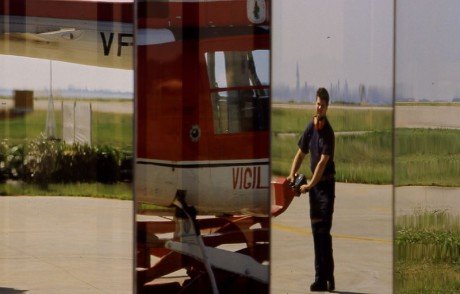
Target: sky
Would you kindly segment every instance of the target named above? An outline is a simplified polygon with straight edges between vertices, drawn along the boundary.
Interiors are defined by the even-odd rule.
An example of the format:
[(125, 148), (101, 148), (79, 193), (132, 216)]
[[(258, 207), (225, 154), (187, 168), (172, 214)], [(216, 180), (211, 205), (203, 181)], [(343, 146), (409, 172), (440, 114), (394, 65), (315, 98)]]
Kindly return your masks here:
[[(299, 65), (300, 77), (300, 86), (306, 82), (310, 85), (327, 86), (340, 80), (342, 85), (346, 81), (352, 88), (361, 84), (393, 89), (393, 0), (272, 0), (273, 7), (272, 22), (272, 85), (286, 84), (295, 87), (296, 83), (296, 66)], [(460, 0), (397, 0), (396, 5), (396, 95), (403, 98), (432, 99), (450, 99), (460, 96), (460, 18)], [(116, 91), (133, 91), (133, 71), (93, 67), (53, 61), (53, 87), (58, 88), (72, 87), (93, 90), (100, 89)], [(0, 55), (0, 88), (19, 88), (41, 90), (49, 87), (49, 61), (29, 58)]]
[[(71, 87), (80, 89), (97, 90), (104, 90), (128, 92), (133, 92), (134, 83), (132, 70), (125, 70), (82, 65), (56, 61), (52, 61), (51, 65), (52, 71), (52, 83), (53, 89), (65, 89)], [(0, 88), (37, 90), (38, 91), (49, 89), (50, 83), (50, 60), (4, 55), (0, 55)]]
[[(272, 81), (274, 85), (285, 84), (295, 87), (296, 81), (296, 65), (298, 61), (300, 74), (300, 86), (305, 83), (326, 86), (347, 80), (349, 86), (356, 86), (361, 83), (368, 86), (372, 85), (393, 90), (393, 56), (394, 20), (393, 1), (385, 0), (273, 0), (272, 69)], [(396, 5), (396, 97), (437, 100), (460, 97), (460, 20), (460, 0), (398, 0)]]
[(273, 34), (272, 38), (273, 68), (272, 79), (273, 84), (287, 84), (295, 88), (296, 80), (296, 65), (299, 64), (300, 80), (300, 86), (305, 83), (328, 87), (331, 83), (336, 84), (339, 79), (342, 84), (346, 81), (352, 87), (356, 87), (360, 84), (391, 88), (392, 84), (392, 51), (393, 25), (392, 20), (393, 10), (392, 1), (358, 0), (290, 0), (287, 6), (283, 0), (273, 0)]
[(456, 0), (397, 0), (396, 49), (396, 68), (397, 96), (429, 99), (460, 98), (460, 1)]

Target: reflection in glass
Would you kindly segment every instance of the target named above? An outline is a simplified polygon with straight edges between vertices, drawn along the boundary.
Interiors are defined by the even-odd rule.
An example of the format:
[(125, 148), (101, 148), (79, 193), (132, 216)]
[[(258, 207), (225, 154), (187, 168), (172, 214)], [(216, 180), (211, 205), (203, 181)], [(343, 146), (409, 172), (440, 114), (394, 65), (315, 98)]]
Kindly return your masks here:
[[(214, 130), (216, 134), (245, 132), (254, 131), (267, 131), (269, 126), (268, 114), (269, 104), (269, 90), (268, 81), (264, 80), (261, 82), (259, 75), (262, 67), (268, 63), (268, 50), (257, 50), (253, 52), (218, 52), (206, 53), (206, 59), (211, 88), (211, 99), (213, 106)], [(261, 74), (263, 78), (269, 77), (264, 73)]]
[(395, 293), (455, 293), (459, 291), (460, 271), (459, 261), (460, 257), (460, 166), (460, 108), (458, 103), (460, 99), (460, 57), (459, 53), (460, 37), (458, 31), (460, 24), (458, 16), (460, 9), (460, 1), (450, 0), (437, 2), (422, 0), (415, 5), (412, 1), (402, 0), (396, 2), (396, 57), (395, 150), (395, 199), (394, 203), (395, 219)]
[[(362, 293), (390, 293), (392, 285), (392, 156), (392, 99), (393, 1), (351, 1), (291, 0), (287, 6), (285, 0), (274, 1), (272, 51), (273, 56), (272, 77), (271, 156), (273, 181), (279, 186), (285, 185), (286, 179), (295, 168), (294, 158), (304, 158), (297, 173), (304, 174), (311, 182), (313, 173), (310, 169), (310, 154), (299, 153), (299, 140), (316, 113), (316, 93), (318, 88), (323, 87), (329, 92), (330, 102), (327, 112), (327, 118), (335, 133), (335, 189), (334, 212), (331, 231), (333, 244), (335, 288), (337, 292)], [(332, 187), (325, 179), (320, 181), (320, 188), (312, 193), (290, 198), (275, 197), (281, 208), (282, 214), (272, 219), (272, 272), (271, 289), (272, 293), (303, 292), (312, 284), (320, 289), (331, 288), (333, 278), (321, 270), (318, 259), (324, 246), (313, 240), (322, 240), (321, 234), (327, 235), (329, 227), (319, 222), (320, 216), (309, 220), (309, 214), (315, 210), (315, 193), (322, 187)], [(317, 141), (320, 147), (324, 142)], [(314, 254), (315, 248), (319, 254)]]
[(2, 134), (0, 145), (0, 256), (0, 293), (44, 292), (69, 293), (102, 291), (131, 293), (133, 284), (132, 239), (132, 222), (131, 161), (133, 145), (132, 136), (133, 103), (132, 62), (132, 1), (5, 0), (0, 3), (0, 128)]
[(137, 274), (139, 291), (179, 293), (206, 293), (250, 291), (267, 294), (269, 279), (269, 218), (270, 208), (269, 185), (269, 55), (270, 49), (269, 0), (253, 1), (151, 1), (141, 2), (138, 16), (137, 61), (135, 189), (137, 209)]

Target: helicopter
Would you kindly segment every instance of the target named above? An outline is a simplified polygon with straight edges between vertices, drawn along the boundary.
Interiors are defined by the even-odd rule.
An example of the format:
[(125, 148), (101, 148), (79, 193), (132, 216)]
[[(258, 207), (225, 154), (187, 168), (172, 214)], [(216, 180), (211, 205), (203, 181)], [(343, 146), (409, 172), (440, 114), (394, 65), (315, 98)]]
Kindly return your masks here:
[[(270, 182), (270, 0), (142, 0), (138, 1), (94, 0), (17, 0), (1, 2), (0, 11), (0, 53), (122, 69), (135, 69), (135, 110), (134, 191), (136, 204), (155, 206), (149, 214), (169, 216), (160, 220), (136, 217), (136, 242), (137, 292), (173, 293), (225, 292), (222, 285), (231, 285), (229, 289), (251, 289), (268, 293), (269, 275), (270, 216), (283, 212), (293, 198), (285, 182)], [(178, 270), (186, 270), (186, 277), (179, 281), (165, 282), (165, 277)], [(234, 251), (221, 247), (229, 244), (244, 244)], [(270, 196), (270, 185), (277, 186)]]

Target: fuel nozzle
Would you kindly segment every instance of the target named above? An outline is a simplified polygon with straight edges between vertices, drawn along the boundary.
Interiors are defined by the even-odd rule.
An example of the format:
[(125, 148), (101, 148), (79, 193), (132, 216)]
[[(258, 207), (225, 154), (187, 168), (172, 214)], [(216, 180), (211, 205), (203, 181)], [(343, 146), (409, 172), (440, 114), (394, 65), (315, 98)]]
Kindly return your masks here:
[(290, 188), (295, 191), (295, 196), (300, 196), (300, 187), (305, 184), (307, 184), (307, 180), (304, 174), (297, 174), (293, 182), (289, 184)]

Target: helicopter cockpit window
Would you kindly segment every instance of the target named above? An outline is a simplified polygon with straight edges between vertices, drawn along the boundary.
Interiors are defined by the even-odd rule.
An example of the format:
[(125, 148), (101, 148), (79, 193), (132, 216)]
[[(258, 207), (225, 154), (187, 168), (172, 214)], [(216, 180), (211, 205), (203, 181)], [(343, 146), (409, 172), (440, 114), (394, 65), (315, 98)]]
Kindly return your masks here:
[(228, 51), (212, 52), (206, 53), (206, 59), (210, 84), (214, 123), (215, 134), (235, 133), (255, 131), (267, 131), (269, 126), (269, 50), (256, 50), (254, 51)]

